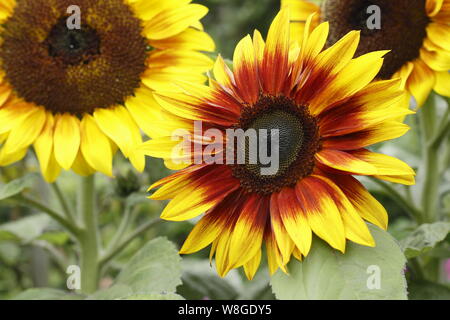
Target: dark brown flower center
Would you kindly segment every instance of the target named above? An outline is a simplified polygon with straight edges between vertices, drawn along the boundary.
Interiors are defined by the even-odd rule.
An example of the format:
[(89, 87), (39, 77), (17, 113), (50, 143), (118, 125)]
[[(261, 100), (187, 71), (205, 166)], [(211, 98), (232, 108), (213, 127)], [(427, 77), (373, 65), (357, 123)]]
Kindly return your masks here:
[(87, 64), (100, 54), (100, 39), (95, 30), (87, 26), (81, 29), (77, 29), (69, 30), (67, 27), (67, 18), (62, 18), (51, 30), (45, 42), (48, 47), (48, 55), (56, 59), (59, 59), (65, 65), (77, 65), (81, 63)]
[(97, 108), (106, 108), (119, 104), (123, 104), (127, 97), (132, 96), (141, 83), (141, 75), (146, 70), (147, 47), (146, 40), (142, 35), (142, 28), (140, 20), (136, 18), (130, 7), (122, 0), (79, 0), (75, 1), (81, 12), (81, 29), (69, 28), (67, 22), (69, 18), (66, 9), (75, 3), (70, 0), (19, 0), (12, 15), (5, 23), (1, 32), (0, 59), (1, 68), (5, 71), (7, 80), (14, 88), (18, 96), (29, 102), (40, 105), (53, 112), (67, 112), (78, 115), (85, 113), (91, 113)]
[[(249, 192), (254, 192), (262, 194), (268, 194), (279, 191), (286, 186), (293, 186), (296, 182), (312, 173), (314, 166), (314, 154), (320, 149), (320, 141), (316, 119), (310, 115), (308, 109), (303, 106), (297, 106), (294, 101), (284, 97), (261, 96), (258, 102), (253, 106), (245, 107), (237, 127), (247, 132), (251, 131), (255, 132), (256, 139), (250, 140), (251, 135), (245, 140), (245, 144), (236, 147), (245, 149), (245, 163), (232, 165), (234, 176), (240, 180), (241, 186)], [(266, 155), (273, 161), (269, 164), (265, 161), (261, 161), (261, 157)], [(266, 152), (260, 153), (260, 144), (267, 144)], [(277, 166), (276, 170), (267, 171), (263, 174), (263, 170), (274, 166), (274, 162)], [(258, 148), (252, 148), (250, 144), (256, 142)], [(250, 157), (253, 152), (253, 161)]]
[[(357, 56), (370, 52), (380, 50), (392, 50), (385, 57), (384, 63), (378, 77), (384, 79), (388, 79), (406, 63), (419, 57), (421, 48), (426, 37), (426, 28), (430, 21), (425, 10), (425, 0), (324, 0), (322, 20), (330, 22), (330, 33), (327, 45), (330, 46), (335, 43), (347, 33), (352, 30), (361, 30), (361, 39), (357, 52)], [(380, 16), (380, 29), (374, 27), (372, 18), (376, 11), (368, 11), (369, 7), (374, 5), (379, 8)]]

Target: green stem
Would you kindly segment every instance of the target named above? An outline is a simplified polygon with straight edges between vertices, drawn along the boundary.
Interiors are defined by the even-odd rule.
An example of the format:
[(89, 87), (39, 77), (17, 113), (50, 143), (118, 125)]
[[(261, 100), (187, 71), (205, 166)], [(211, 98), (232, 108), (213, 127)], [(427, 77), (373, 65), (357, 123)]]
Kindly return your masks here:
[(130, 223), (132, 214), (132, 209), (129, 205), (125, 204), (125, 207), (124, 214), (121, 221), (119, 226), (113, 238), (109, 244), (107, 251), (112, 251), (115, 249), (122, 239)]
[(386, 191), (388, 196), (397, 201), (398, 204), (403, 207), (408, 214), (414, 219), (416, 219), (421, 215), (420, 211), (401, 194), (389, 184), (381, 180), (374, 178), (370, 179), (381, 187)]
[(103, 268), (106, 264), (123, 250), (129, 244), (136, 238), (156, 224), (162, 221), (159, 217), (154, 219), (150, 220), (136, 229), (131, 233), (122, 241), (116, 246), (112, 249), (105, 253), (105, 254), (100, 260), (100, 264)]
[(432, 142), (434, 138), (435, 128), (436, 108), (435, 103), (435, 97), (431, 95), (426, 105), (422, 109), (419, 115), (420, 117), (422, 128), (422, 134), (423, 138), (422, 143), (424, 150), (424, 160), (425, 166), (424, 183), (422, 193), (422, 210), (423, 214), (421, 223), (428, 223), (436, 221), (438, 214), (438, 184), (440, 180), (439, 172), (438, 149), (439, 146), (434, 145)]
[(450, 99), (448, 99), (448, 106), (446, 112), (443, 117), (436, 133), (433, 138), (431, 142), (431, 147), (438, 148), (439, 148), (442, 142), (447, 136), (450, 129), (450, 118), (449, 120), (450, 114)]
[(20, 202), (25, 204), (42, 212), (45, 213), (60, 224), (72, 234), (77, 239), (82, 231), (62, 216), (52, 209), (37, 201), (27, 197), (23, 195), (20, 195), (16, 197)]
[(91, 294), (97, 290), (99, 278), (99, 265), (98, 261), (99, 257), (99, 233), (97, 217), (95, 206), (95, 200), (94, 175), (88, 176), (90, 177), (81, 178), (79, 204), (78, 208), (80, 217), (82, 217), (84, 228), (80, 237), (81, 255), (81, 289), (83, 293)]
[(69, 206), (65, 196), (64, 195), (58, 185), (57, 182), (55, 182), (50, 184), (50, 185), (56, 196), (64, 212), (67, 219), (73, 224), (75, 224), (75, 222), (73, 212), (71, 207)]

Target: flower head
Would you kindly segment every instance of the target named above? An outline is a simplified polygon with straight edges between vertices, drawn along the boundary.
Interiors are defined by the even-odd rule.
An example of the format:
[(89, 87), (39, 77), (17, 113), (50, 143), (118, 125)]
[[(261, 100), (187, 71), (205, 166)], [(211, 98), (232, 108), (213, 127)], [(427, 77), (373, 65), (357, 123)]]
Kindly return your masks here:
[[(328, 21), (330, 25), (330, 32), (327, 45), (332, 45), (348, 32), (352, 30), (361, 30), (361, 40), (356, 54), (360, 55), (377, 50), (391, 50), (385, 57), (385, 62), (377, 77), (381, 79), (402, 78), (401, 87), (407, 89), (401, 104), (407, 108), (412, 95), (418, 107), (422, 106), (433, 89), (441, 95), (450, 96), (450, 40), (450, 0), (399, 0), (395, 1), (385, 0), (325, 0), (320, 7), (306, 0), (282, 0), (282, 6), (291, 8), (292, 12), (291, 21), (292, 26), (291, 34), (294, 39), (300, 39), (303, 35), (303, 30), (306, 19), (312, 12), (317, 14), (312, 24), (316, 25), (321, 21)], [(374, 18), (379, 20), (379, 26), (372, 25), (371, 16), (375, 14)]]
[[(192, 253), (212, 244), (211, 255), (215, 255), (218, 273), (224, 276), (230, 269), (243, 266), (248, 277), (253, 277), (260, 263), (262, 244), (266, 245), (269, 266), (272, 273), (279, 267), (284, 270), (292, 255), (298, 259), (307, 256), (311, 248), (312, 235), (316, 234), (338, 250), (345, 253), (346, 239), (367, 246), (375, 246), (364, 219), (385, 229), (388, 222), (386, 211), (352, 175), (373, 176), (379, 179), (406, 184), (414, 184), (414, 171), (401, 160), (367, 150), (372, 144), (401, 136), (409, 129), (396, 118), (411, 112), (397, 105), (403, 94), (399, 89), (399, 79), (372, 82), (382, 67), (385, 51), (372, 52), (353, 59), (359, 40), (359, 32), (353, 30), (328, 49), (323, 50), (328, 34), (328, 23), (320, 24), (316, 29), (310, 28), (313, 17), (308, 19), (300, 48), (289, 41), (289, 11), (282, 10), (272, 24), (265, 43), (258, 31), (240, 41), (234, 53), (234, 71), (230, 70), (220, 56), (217, 60), (208, 87), (179, 82), (185, 93), (154, 95), (167, 113), (167, 121), (160, 124), (162, 129), (181, 128), (175, 136), (162, 137), (146, 142), (142, 148), (147, 154), (185, 162), (185, 168), (151, 186), (159, 189), (152, 195), (151, 199), (172, 199), (161, 214), (163, 219), (178, 221), (190, 219), (205, 213), (192, 231), (181, 249), (181, 253)], [(251, 148), (249, 140), (229, 144), (231, 132), (257, 132), (256, 139), (258, 145), (266, 145), (273, 133), (278, 137), (278, 170), (268, 171), (268, 164), (260, 159), (255, 162), (250, 161), (251, 152), (246, 152), (242, 162), (229, 162), (228, 155), (235, 161), (240, 151)], [(180, 140), (192, 147), (179, 153)], [(198, 155), (208, 154), (216, 160), (211, 163)], [(221, 135), (225, 137), (220, 143), (215, 140)]]
[[(150, 123), (159, 113), (158, 106), (153, 97), (154, 90), (176, 90), (169, 80), (175, 78), (198, 82), (205, 81), (204, 73), (212, 66), (212, 61), (199, 51), (214, 50), (214, 44), (207, 34), (203, 32), (199, 21), (207, 12), (207, 8), (181, 0), (159, 1), (131, 0), (78, 0), (76, 7), (70, 0), (3, 0), (0, 6), (0, 127), (0, 165), (7, 165), (23, 158), (30, 146), (34, 146), (44, 177), (49, 181), (54, 181), (62, 169), (72, 169), (83, 176), (98, 171), (112, 176), (112, 158), (118, 147), (137, 169), (143, 170), (145, 162), (144, 155), (135, 151), (134, 147), (142, 142), (140, 128), (149, 135), (153, 132)], [(72, 22), (79, 20), (79, 27)]]

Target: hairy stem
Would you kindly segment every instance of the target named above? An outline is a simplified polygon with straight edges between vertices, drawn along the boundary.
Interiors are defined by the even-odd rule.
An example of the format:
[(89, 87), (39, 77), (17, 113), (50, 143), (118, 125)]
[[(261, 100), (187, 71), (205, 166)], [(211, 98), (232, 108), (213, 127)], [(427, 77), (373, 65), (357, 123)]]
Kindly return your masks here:
[(50, 185), (56, 196), (61, 206), (62, 210), (63, 210), (68, 221), (69, 221), (73, 224), (75, 224), (75, 222), (72, 208), (69, 205), (66, 199), (66, 198), (56, 182), (55, 182), (51, 184)]
[(81, 230), (74, 225), (61, 215), (52, 209), (37, 201), (27, 197), (23, 195), (20, 195), (15, 198), (22, 203), (39, 211), (45, 213), (60, 224), (76, 238), (80, 235)]
[(140, 226), (123, 239), (120, 243), (110, 250), (101, 258), (100, 263), (102, 267), (105, 265), (112, 259), (122, 251), (129, 244), (136, 238), (149, 229), (161, 221), (161, 219), (160, 218), (156, 218), (151, 220)]
[(424, 162), (424, 183), (422, 193), (422, 211), (423, 209), (422, 223), (428, 223), (436, 221), (439, 209), (438, 206), (438, 185), (440, 180), (438, 154), (439, 145), (436, 145), (433, 141), (435, 134), (435, 126), (436, 114), (435, 97), (431, 95), (426, 105), (422, 109), (419, 115), (421, 121), (423, 141), (422, 139)]
[(87, 177), (81, 178), (79, 203), (78, 204), (79, 215), (82, 219), (84, 227), (80, 237), (81, 261), (81, 289), (83, 293), (91, 294), (97, 290), (99, 278), (99, 234), (97, 215), (95, 208), (95, 198), (94, 175)]
[(421, 214), (421, 212), (399, 192), (389, 184), (381, 180), (374, 178), (370, 179), (381, 187), (386, 191), (388, 196), (389, 196), (399, 204), (413, 219), (417, 219)]
[(119, 226), (113, 238), (109, 244), (107, 251), (111, 251), (115, 249), (122, 239), (130, 223), (131, 219), (131, 215), (132, 209), (129, 205), (125, 204), (125, 207), (123, 216)]

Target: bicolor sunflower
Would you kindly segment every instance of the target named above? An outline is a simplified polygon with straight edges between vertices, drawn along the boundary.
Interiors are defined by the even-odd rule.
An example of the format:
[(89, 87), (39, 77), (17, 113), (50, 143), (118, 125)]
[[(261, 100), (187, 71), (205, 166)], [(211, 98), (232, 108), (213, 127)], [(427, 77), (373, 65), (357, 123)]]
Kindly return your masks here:
[(118, 148), (137, 170), (143, 170), (146, 156), (136, 151), (135, 146), (142, 143), (141, 130), (150, 136), (153, 130), (150, 123), (159, 117), (159, 107), (153, 97), (155, 90), (178, 90), (170, 83), (173, 78), (202, 83), (206, 80), (204, 73), (213, 66), (213, 61), (201, 52), (214, 50), (214, 41), (203, 31), (200, 20), (208, 11), (206, 7), (183, 0), (2, 0), (0, 6), (0, 141), (0, 165), (8, 165), (23, 158), (30, 146), (34, 147), (44, 178), (52, 183), (63, 169), (72, 169), (79, 174), (86, 175), (99, 171), (111, 176), (113, 156)]
[[(392, 157), (367, 150), (371, 144), (402, 136), (409, 128), (395, 119), (412, 112), (397, 105), (403, 94), (399, 89), (400, 79), (371, 82), (382, 68), (385, 51), (372, 52), (353, 59), (361, 35), (353, 30), (328, 49), (323, 49), (328, 35), (329, 25), (325, 22), (311, 29), (312, 17), (308, 20), (300, 48), (290, 43), (288, 10), (282, 10), (273, 21), (265, 42), (258, 31), (240, 41), (235, 50), (232, 72), (219, 55), (213, 70), (214, 79), (210, 79), (209, 86), (181, 83), (177, 83), (185, 92), (175, 95), (158, 93), (154, 96), (171, 118), (160, 127), (180, 128), (174, 135), (146, 141), (141, 148), (148, 155), (185, 162), (185, 168), (155, 183), (150, 189), (159, 188), (149, 198), (158, 200), (172, 199), (160, 215), (163, 219), (177, 221), (192, 219), (204, 213), (180, 249), (182, 254), (193, 253), (212, 244), (211, 256), (215, 255), (216, 268), (223, 277), (230, 269), (243, 266), (249, 280), (253, 277), (260, 263), (264, 242), (271, 274), (279, 268), (285, 271), (291, 256), (301, 259), (310, 253), (313, 234), (323, 239), (336, 249), (344, 253), (347, 239), (366, 246), (375, 246), (374, 241), (364, 220), (386, 229), (389, 218), (384, 208), (353, 175), (367, 176), (408, 185), (414, 184), (414, 172), (406, 163)], [(262, 174), (261, 169), (267, 165), (259, 161), (254, 165), (247, 156), (243, 163), (225, 161), (199, 162), (199, 154), (208, 152), (216, 156), (229, 150), (229, 144), (211, 138), (210, 129), (227, 137), (227, 130), (257, 131), (278, 129), (279, 135), (279, 169), (269, 174)], [(201, 121), (202, 129), (200, 133), (197, 121)], [(262, 135), (259, 142), (267, 143)], [(232, 151), (237, 152), (241, 142)], [(186, 140), (192, 148), (186, 148)]]
[[(352, 30), (361, 30), (361, 39), (356, 55), (359, 55), (378, 50), (392, 50), (385, 57), (385, 62), (377, 77), (381, 79), (388, 79), (400, 77), (402, 80), (401, 87), (405, 89), (405, 95), (402, 102), (403, 106), (409, 106), (411, 96), (415, 98), (416, 107), (422, 106), (432, 90), (444, 96), (450, 97), (450, 30), (450, 0), (341, 0), (324, 0), (321, 7), (306, 0), (281, 0), (282, 7), (289, 7), (291, 11), (291, 36), (295, 39), (300, 39), (303, 35), (303, 30), (307, 17), (313, 13), (317, 14), (312, 24), (316, 25), (322, 21), (328, 21), (330, 25), (330, 32), (327, 46), (332, 45), (345, 34)], [(380, 29), (369, 27), (368, 20), (375, 13), (380, 15)], [(373, 11), (369, 6), (377, 5), (380, 11)]]

